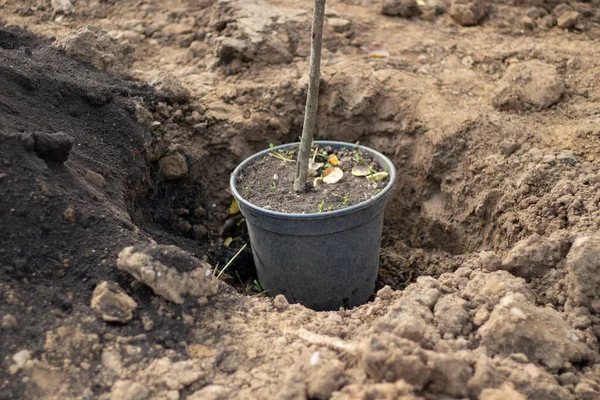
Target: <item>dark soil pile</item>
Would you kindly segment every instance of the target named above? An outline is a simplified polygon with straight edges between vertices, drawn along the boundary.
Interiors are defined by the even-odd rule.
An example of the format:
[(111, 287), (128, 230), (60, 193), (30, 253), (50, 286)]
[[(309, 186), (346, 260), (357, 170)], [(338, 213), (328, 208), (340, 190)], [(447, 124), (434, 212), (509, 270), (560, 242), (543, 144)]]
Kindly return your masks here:
[[(17, 29), (0, 27), (0, 175), (0, 314), (16, 316), (17, 326), (12, 329), (0, 329), (0, 359), (24, 347), (41, 350), (47, 330), (52, 329), (66, 319), (79, 319), (92, 313), (88, 305), (94, 287), (103, 280), (118, 281), (143, 306), (150, 302), (151, 292), (145, 287), (130, 288), (131, 279), (115, 268), (116, 255), (123, 247), (147, 239), (134, 225), (126, 210), (128, 201), (145, 190), (149, 173), (143, 154), (148, 135), (146, 128), (136, 122), (133, 97), (152, 98), (152, 91), (139, 83), (121, 81), (68, 58), (51, 48), (49, 42)], [(6, 370), (0, 371), (0, 398), (22, 398), (20, 381), (3, 376)], [(186, 329), (166, 325), (156, 330), (156, 341), (174, 340), (169, 335), (182, 334)], [(100, 333), (105, 325), (94, 317), (85, 322)], [(140, 320), (125, 327), (116, 327), (117, 331), (140, 331)]]

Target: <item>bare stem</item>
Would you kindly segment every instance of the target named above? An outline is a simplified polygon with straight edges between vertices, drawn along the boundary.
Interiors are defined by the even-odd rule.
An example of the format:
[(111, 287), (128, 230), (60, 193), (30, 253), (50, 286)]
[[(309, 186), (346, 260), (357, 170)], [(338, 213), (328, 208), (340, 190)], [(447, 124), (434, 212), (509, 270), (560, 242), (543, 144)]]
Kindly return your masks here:
[(301, 143), (296, 166), (295, 178), (293, 187), (296, 192), (302, 192), (306, 189), (306, 185), (311, 145), (313, 140), (318, 104), (318, 100), (320, 76), (320, 67), (324, 13), (326, 0), (315, 0), (315, 5), (311, 41), (311, 50), (309, 80), (308, 90)]

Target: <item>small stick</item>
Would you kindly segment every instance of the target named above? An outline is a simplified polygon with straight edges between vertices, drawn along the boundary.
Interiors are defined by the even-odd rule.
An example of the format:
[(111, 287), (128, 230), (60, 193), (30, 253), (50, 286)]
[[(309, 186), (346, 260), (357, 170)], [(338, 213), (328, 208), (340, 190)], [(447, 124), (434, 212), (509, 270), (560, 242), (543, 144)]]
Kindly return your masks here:
[(225, 266), (219, 273), (216, 278), (218, 280), (223, 273), (228, 267), (235, 259), (245, 248), (247, 245), (247, 243), (243, 245), (239, 250), (228, 262)]

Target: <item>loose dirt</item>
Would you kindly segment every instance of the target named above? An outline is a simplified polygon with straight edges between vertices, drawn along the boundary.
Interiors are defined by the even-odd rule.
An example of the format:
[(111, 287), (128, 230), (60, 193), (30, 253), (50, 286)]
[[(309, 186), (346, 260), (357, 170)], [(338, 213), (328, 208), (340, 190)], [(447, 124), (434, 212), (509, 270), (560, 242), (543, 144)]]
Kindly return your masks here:
[(215, 282), (215, 277), (248, 240), (242, 218), (230, 209), (229, 174), (241, 160), (273, 144), (293, 142), (300, 136), (308, 76), (311, 0), (188, 1), (5, 0), (0, 3), (0, 313), (0, 398), (7, 399), (308, 399), (595, 399), (600, 397), (600, 236), (600, 147), (597, 39), (600, 32), (600, 3), (555, 1), (331, 0), (327, 4), (317, 138), (361, 143), (387, 154), (399, 171), (399, 177), (386, 212), (378, 290), (373, 301), (355, 309), (318, 313), (260, 293), (247, 246)]

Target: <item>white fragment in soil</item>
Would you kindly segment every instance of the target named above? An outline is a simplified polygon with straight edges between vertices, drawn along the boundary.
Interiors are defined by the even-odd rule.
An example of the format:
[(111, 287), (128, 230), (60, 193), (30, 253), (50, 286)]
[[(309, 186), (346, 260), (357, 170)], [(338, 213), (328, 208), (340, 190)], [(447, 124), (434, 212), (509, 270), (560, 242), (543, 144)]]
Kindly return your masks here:
[(321, 358), (320, 353), (317, 351), (316, 351), (311, 355), (310, 360), (310, 364), (313, 366), (317, 365), (320, 362)]
[(569, 339), (570, 339), (574, 342), (578, 342), (579, 340), (578, 336), (573, 332), (570, 332), (569, 335)]
[(519, 309), (515, 307), (512, 307), (510, 311), (511, 314), (516, 317), (523, 320), (527, 319), (527, 317), (525, 313)]
[(279, 178), (278, 174), (274, 174), (273, 177), (274, 180), (278, 180)]
[(207, 277), (211, 275), (212, 274), (212, 270), (211, 269), (207, 269), (205, 273), (206, 278)]
[(19, 371), (24, 368), (25, 364), (29, 361), (31, 357), (31, 353), (27, 350), (22, 350), (14, 354), (12, 358), (14, 362), (9, 368), (9, 373), (13, 375)]

